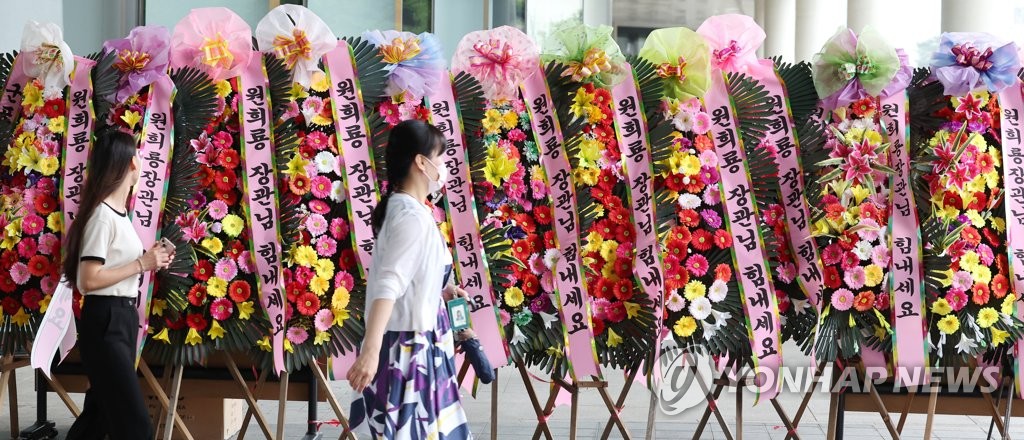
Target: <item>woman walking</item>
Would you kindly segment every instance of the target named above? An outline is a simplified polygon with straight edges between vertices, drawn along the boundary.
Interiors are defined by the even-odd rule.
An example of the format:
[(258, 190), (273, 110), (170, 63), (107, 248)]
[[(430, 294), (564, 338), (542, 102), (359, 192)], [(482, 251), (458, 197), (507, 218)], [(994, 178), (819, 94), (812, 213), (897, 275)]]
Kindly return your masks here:
[(428, 196), (442, 188), (448, 175), (441, 154), (445, 144), (444, 136), (437, 128), (420, 120), (409, 120), (396, 125), (391, 132), (386, 151), (388, 189), (373, 214), (372, 221), (376, 239), (366, 295), (366, 332), (360, 354), (346, 377), (359, 396), (352, 405), (351, 419), (355, 432), (376, 439), (467, 439), (471, 436), (460, 400), (454, 361), (454, 344), (445, 300), (466, 293), (449, 282), (452, 264), (452, 257), (426, 203)]
[(80, 209), (66, 236), (62, 269), (64, 277), (84, 295), (79, 330), (78, 346), (90, 385), (86, 395), (83, 411), (68, 432), (69, 440), (99, 440), (108, 436), (112, 440), (134, 440), (152, 438), (152, 427), (136, 376), (136, 339), (139, 323), (136, 307), (140, 274), (167, 267), (174, 256), (159, 243), (144, 254), (141, 242), (127, 215), (128, 200), (141, 175), (134, 137), (123, 132), (108, 132), (98, 138), (90, 156), (86, 181), (82, 190)]

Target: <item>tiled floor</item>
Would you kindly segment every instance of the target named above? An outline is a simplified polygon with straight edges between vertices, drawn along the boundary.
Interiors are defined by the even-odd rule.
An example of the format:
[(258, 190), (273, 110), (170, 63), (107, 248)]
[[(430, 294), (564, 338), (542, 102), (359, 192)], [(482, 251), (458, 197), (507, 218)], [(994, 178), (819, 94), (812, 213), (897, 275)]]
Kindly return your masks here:
[[(514, 440), (531, 438), (537, 421), (520, 376), (514, 369), (502, 369), (499, 375), (498, 438)], [(752, 407), (753, 395), (746, 392), (743, 403), (743, 439), (784, 439), (787, 432), (770, 403), (764, 401)], [(955, 415), (941, 415), (936, 418), (932, 438), (966, 440), (986, 438), (990, 420), (986, 417)], [(582, 390), (579, 400), (578, 439), (599, 439), (609, 415), (598, 393), (593, 390)], [(704, 407), (697, 407), (672, 416), (659, 412), (656, 422), (655, 439), (692, 439)], [(642, 385), (636, 383), (620, 414), (633, 438), (643, 438), (646, 433), (648, 408), (650, 395)], [(829, 401), (827, 393), (816, 392), (798, 429), (802, 439), (824, 439), (826, 435)], [(890, 437), (877, 414), (848, 412), (845, 416), (845, 439), (873, 439)], [(490, 411), (491, 387), (482, 385), (476, 399), (466, 394), (464, 404), (477, 438), (488, 438), (490, 431)], [(20, 370), (18, 377), (19, 417), (23, 428), (35, 419), (35, 397), (31, 375), (28, 370)], [(306, 431), (307, 409), (303, 402), (291, 402), (286, 407), (285, 439), (301, 439)], [(56, 421), (61, 439), (72, 421), (68, 409), (52, 394), (47, 405), (50, 419)], [(560, 406), (548, 421), (555, 439), (569, 438), (569, 406)], [(717, 402), (727, 423), (735, 423), (736, 403), (734, 390), (726, 390)], [(905, 439), (921, 439), (924, 433), (925, 416), (911, 415), (902, 434)], [(799, 405), (802, 395), (795, 393), (783, 393), (778, 400), (791, 417)], [(335, 382), (332, 387), (343, 407), (347, 409), (352, 394), (346, 382)], [(699, 439), (722, 439), (727, 438), (713, 417)], [(0, 438), (5, 438), (11, 427), (6, 398), (0, 416)], [(624, 383), (622, 374), (606, 373), (613, 400)], [(277, 419), (277, 402), (265, 401), (259, 404), (272, 423)], [(1024, 420), (1016, 419), (1011, 424), (1013, 438), (1024, 439)], [(325, 424), (320, 431), (325, 439), (337, 438), (341, 429)], [(320, 404), (318, 417), (324, 421), (335, 418), (328, 405)], [(262, 437), (256, 424), (252, 423), (245, 438), (256, 439)], [(547, 397), (545, 384), (535, 383), (542, 400)], [(83, 395), (72, 395), (80, 406)], [(610, 438), (622, 438), (616, 429)], [(788, 356), (787, 361), (799, 362)]]

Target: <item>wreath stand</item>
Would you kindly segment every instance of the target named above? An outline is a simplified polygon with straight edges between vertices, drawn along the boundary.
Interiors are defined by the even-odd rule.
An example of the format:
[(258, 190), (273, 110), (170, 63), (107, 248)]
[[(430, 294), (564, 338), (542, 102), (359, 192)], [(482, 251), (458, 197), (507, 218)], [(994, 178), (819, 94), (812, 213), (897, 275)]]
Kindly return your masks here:
[[(255, 417), (259, 426), (268, 440), (275, 439), (280, 440), (284, 438), (284, 423), (285, 411), (288, 393), (289, 375), (286, 371), (280, 377), (280, 392), (276, 435), (271, 435), (269, 427), (264, 416), (258, 406), (256, 397), (265, 385), (269, 375), (269, 370), (262, 371), (251, 392), (242, 377), (240, 371), (233, 360), (229, 360), (228, 368), (235, 380), (244, 387), (248, 406), (247, 410), (236, 438), (240, 440), (244, 439), (251, 420)], [(322, 367), (315, 360), (308, 365), (312, 377), (309, 384), (311, 397), (319, 390), (325, 392), (326, 398), (343, 430), (338, 439), (346, 438), (355, 439), (352, 433), (346, 416), (332, 390)], [(313, 398), (309, 405), (315, 405), (315, 398)], [(309, 424), (315, 424), (312, 416)]]
[(18, 438), (19, 434), (18, 404), (16, 370), (29, 365), (29, 358), (17, 358), (13, 355), (8, 355), (0, 359), (0, 408), (2, 410), (4, 395), (9, 390), (9, 399), (11, 428), (11, 438)]
[[(490, 383), (491, 391), (490, 414), (490, 439), (497, 440), (498, 432), (497, 424), (498, 422), (497, 412), (498, 402), (498, 376), (499, 368), (494, 369), (494, 380)], [(457, 376), (457, 382), (460, 390), (471, 366), (468, 361), (464, 361), (460, 370)], [(474, 398), (476, 397), (474, 389)]]
[[(853, 411), (878, 412), (893, 439), (900, 439), (908, 415), (914, 413), (927, 415), (923, 438), (927, 440), (931, 438), (935, 414), (965, 414), (987, 416), (991, 417), (990, 433), (994, 427), (998, 431), (1003, 439), (1009, 439), (1009, 423), (1013, 415), (1022, 416), (1024, 412), (1013, 409), (1012, 380), (1002, 380), (998, 389), (999, 393), (995, 399), (991, 393), (979, 390), (980, 397), (985, 400), (984, 404), (974, 401), (979, 396), (953, 395), (943, 396), (947, 405), (939, 406), (939, 392), (942, 385), (933, 375), (929, 374), (927, 385), (929, 389), (927, 403), (914, 405), (918, 391), (909, 387), (905, 395), (893, 392), (881, 393), (869, 378), (865, 378), (864, 383), (866, 393), (853, 393), (833, 388), (831, 397), (828, 439), (842, 439), (843, 416), (849, 403)], [(889, 406), (901, 408), (898, 422), (894, 425), (888, 411)], [(1004, 394), (1008, 397), (1004, 411), (1001, 415), (999, 406)], [(975, 409), (977, 412), (964, 412), (968, 408)], [(980, 375), (983, 385), (990, 385)], [(834, 375), (833, 384), (838, 379)]]
[[(571, 395), (569, 440), (577, 440), (577, 431), (580, 390), (592, 388), (597, 390), (609, 412), (611, 423), (618, 427), (624, 439), (632, 439), (631, 435), (619, 417), (622, 406), (616, 406), (609, 394), (607, 381), (595, 376), (590, 381), (568, 380), (552, 376), (549, 395), (545, 405), (541, 407), (536, 391), (533, 386), (530, 375), (522, 361), (517, 361), (516, 365), (522, 378), (535, 412), (538, 417), (538, 425), (535, 430), (532, 439), (537, 440), (543, 433), (547, 440), (554, 440), (547, 422), (554, 411), (558, 394), (562, 390), (568, 391)], [(624, 390), (628, 394), (628, 388), (635, 377), (637, 371), (632, 371)], [(601, 439), (607, 439), (610, 429), (606, 429), (606, 434)], [(620, 395), (620, 400), (624, 402), (624, 395)]]

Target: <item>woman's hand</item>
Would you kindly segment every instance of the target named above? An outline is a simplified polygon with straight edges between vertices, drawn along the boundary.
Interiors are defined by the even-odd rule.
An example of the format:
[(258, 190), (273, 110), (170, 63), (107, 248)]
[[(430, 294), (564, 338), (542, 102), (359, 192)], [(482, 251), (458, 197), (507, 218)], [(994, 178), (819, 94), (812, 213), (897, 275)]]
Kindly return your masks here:
[(443, 296), (445, 301), (449, 301), (457, 297), (460, 297), (468, 299), (469, 297), (468, 292), (460, 287), (455, 286), (451, 286), (443, 291)]
[(162, 270), (168, 267), (173, 260), (174, 255), (165, 248), (162, 243), (158, 242), (148, 250), (140, 259), (144, 271)]
[(372, 380), (376, 374), (379, 361), (379, 350), (364, 350), (360, 354), (354, 364), (349, 371), (347, 375), (347, 379), (354, 390), (358, 393), (362, 393)]

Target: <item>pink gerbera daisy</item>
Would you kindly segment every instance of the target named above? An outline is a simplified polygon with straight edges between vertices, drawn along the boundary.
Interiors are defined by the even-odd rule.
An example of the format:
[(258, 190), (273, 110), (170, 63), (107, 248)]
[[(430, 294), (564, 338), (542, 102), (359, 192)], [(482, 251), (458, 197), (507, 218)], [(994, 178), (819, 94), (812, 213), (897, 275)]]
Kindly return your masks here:
[(330, 196), (332, 185), (331, 180), (324, 176), (319, 175), (310, 180), (310, 189), (314, 196), (318, 198), (324, 199)]
[(237, 260), (238, 267), (243, 273), (250, 274), (254, 272), (254, 263), (251, 257), (250, 252), (246, 250), (241, 252)]
[(317, 254), (322, 257), (331, 257), (336, 253), (337, 249), (337, 243), (334, 239), (327, 236), (322, 236), (317, 243), (316, 248)]
[(833, 293), (831, 300), (832, 306), (837, 310), (842, 311), (846, 311), (853, 305), (854, 295), (850, 290), (843, 288)]
[(354, 279), (352, 275), (347, 272), (340, 272), (335, 276), (334, 283), (335, 287), (344, 287), (345, 289), (350, 290), (354, 287)]
[(210, 217), (216, 220), (220, 220), (224, 218), (228, 213), (228, 208), (227, 203), (223, 201), (218, 199), (211, 202), (208, 206), (208, 210)]
[(28, 266), (22, 262), (17, 262), (12, 265), (10, 271), (12, 279), (16, 284), (21, 285), (27, 283), (31, 276)]
[(315, 316), (314, 321), (314, 325), (317, 331), (322, 332), (329, 330), (333, 323), (334, 317), (333, 312), (328, 309), (323, 309), (318, 312)]
[(308, 231), (314, 236), (318, 236), (322, 235), (327, 232), (328, 228), (328, 223), (322, 215), (318, 214), (312, 214), (305, 220), (305, 225)]
[(232, 280), (237, 276), (238, 270), (238, 266), (232, 259), (226, 258), (222, 258), (217, 263), (215, 267), (215, 276), (224, 280)]
[(298, 327), (290, 327), (287, 331), (286, 335), (288, 339), (292, 344), (299, 345), (305, 342), (308, 338), (308, 331), (302, 328)]
[(703, 255), (697, 254), (693, 254), (686, 260), (686, 267), (689, 272), (696, 277), (700, 277), (705, 275), (709, 268), (708, 260)]
[(232, 301), (226, 298), (218, 298), (212, 302), (210, 311), (211, 315), (214, 319), (222, 321), (230, 318), (233, 311), (233, 306)]
[(41, 233), (46, 223), (44, 219), (34, 214), (31, 214), (24, 217), (22, 221), (22, 230), (25, 235), (36, 235)]
[(349, 227), (345, 220), (340, 218), (336, 218), (331, 221), (330, 229), (331, 235), (334, 239), (339, 240), (343, 238), (343, 236), (347, 235), (349, 231)]
[(329, 213), (331, 208), (329, 204), (321, 200), (310, 200), (308, 205), (311, 212), (318, 214), (325, 215)]

